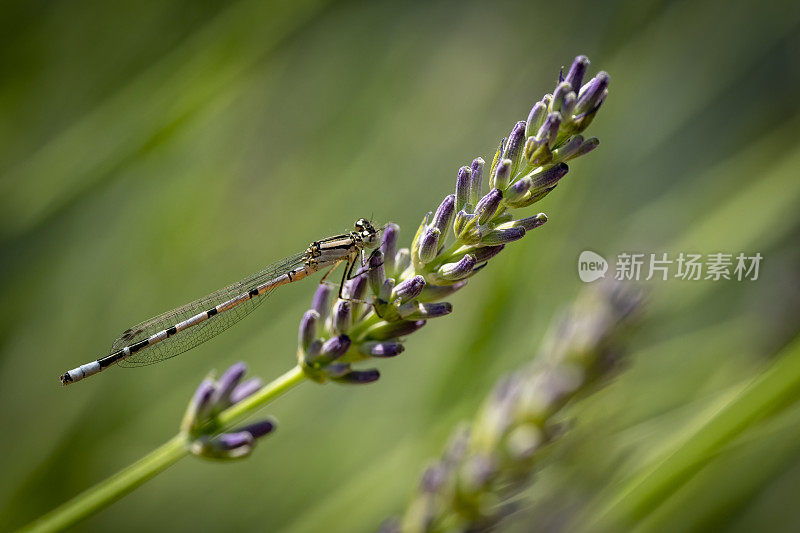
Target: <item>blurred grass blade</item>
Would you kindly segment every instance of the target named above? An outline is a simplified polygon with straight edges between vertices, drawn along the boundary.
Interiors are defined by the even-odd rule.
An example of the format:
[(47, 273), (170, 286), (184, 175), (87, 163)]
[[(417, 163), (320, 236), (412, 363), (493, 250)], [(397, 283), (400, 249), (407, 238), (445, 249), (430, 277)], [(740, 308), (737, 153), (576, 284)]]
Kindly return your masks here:
[(626, 484), (606, 508), (599, 513), (598, 520), (590, 529), (612, 529), (621, 525), (632, 525), (646, 516), (702, 469), (726, 445), (755, 423), (774, 414), (787, 405), (796, 402), (800, 395), (800, 337), (796, 337), (783, 351), (773, 364), (732, 399), (686, 436), (683, 442), (666, 457)]

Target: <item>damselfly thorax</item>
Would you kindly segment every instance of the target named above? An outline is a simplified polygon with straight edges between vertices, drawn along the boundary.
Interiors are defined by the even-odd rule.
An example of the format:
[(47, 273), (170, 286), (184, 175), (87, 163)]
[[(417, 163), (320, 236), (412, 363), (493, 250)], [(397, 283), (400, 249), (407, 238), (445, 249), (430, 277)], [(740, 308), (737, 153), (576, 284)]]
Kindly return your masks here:
[(300, 280), (322, 269), (344, 263), (343, 281), (351, 275), (355, 265), (364, 262), (364, 250), (377, 246), (379, 233), (367, 219), (356, 220), (353, 231), (312, 242), (303, 252), (284, 259), (255, 274), (204, 297), (150, 319), (127, 330), (113, 343), (108, 355), (64, 373), (61, 377), (62, 384), (67, 385), (98, 373), (115, 364), (130, 367), (149, 365), (178, 355), (212, 338), (240, 320), (261, 303), (278, 287)]

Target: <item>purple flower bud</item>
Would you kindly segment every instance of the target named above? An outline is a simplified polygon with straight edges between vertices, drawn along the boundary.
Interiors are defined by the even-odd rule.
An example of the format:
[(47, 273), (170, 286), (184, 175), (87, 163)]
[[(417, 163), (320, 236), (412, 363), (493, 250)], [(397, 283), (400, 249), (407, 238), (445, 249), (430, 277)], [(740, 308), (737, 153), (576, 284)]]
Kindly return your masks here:
[(392, 293), (394, 289), (395, 284), (395, 280), (392, 278), (387, 278), (382, 285), (377, 295), (378, 299), (383, 302), (390, 302), (392, 299)]
[(190, 407), (194, 412), (194, 420), (201, 421), (206, 419), (214, 406), (212, 400), (214, 396), (216, 385), (212, 379), (205, 378), (197, 388)]
[(376, 295), (379, 291), (381, 286), (386, 278), (385, 275), (383, 255), (379, 248), (372, 252), (367, 262), (368, 268), (367, 275), (371, 289)]
[(398, 284), (394, 289), (393, 299), (397, 299), (401, 305), (402, 304), (417, 298), (420, 295), (426, 284), (424, 277), (420, 275), (417, 275)]
[(557, 149), (553, 151), (553, 156), (555, 160), (566, 161), (572, 158), (574, 154), (578, 151), (584, 142), (582, 135), (575, 135)]
[(401, 343), (394, 341), (376, 342), (378, 341), (369, 341), (363, 343), (359, 346), (359, 350), (365, 355), (373, 357), (393, 357), (398, 355), (404, 351), (404, 347)]
[(476, 264), (476, 260), (474, 256), (470, 254), (465, 254), (463, 258), (457, 262), (453, 263), (447, 263), (441, 266), (437, 271), (440, 277), (449, 281), (459, 280), (469, 275), (472, 271)]
[(343, 295), (346, 295), (348, 299), (359, 300), (363, 300), (367, 287), (368, 282), (366, 274), (355, 276), (355, 277), (345, 282), (345, 287), (343, 291)]
[(411, 264), (411, 254), (409, 248), (401, 248), (397, 253), (395, 260), (395, 265), (396, 273), (398, 276), (404, 272)]
[(529, 161), (530, 165), (534, 163), (533, 157), (541, 147), (545, 145), (545, 141), (537, 139), (536, 137), (529, 137), (526, 142), (525, 146), (524, 151), (525, 158)]
[(385, 271), (391, 274), (395, 274), (395, 259), (397, 251), (397, 243), (399, 231), (399, 225), (392, 223), (388, 223), (385, 228), (382, 235), (382, 242), (380, 248), (384, 258), (384, 267)]
[(470, 168), (471, 170), (471, 175), (470, 192), (469, 203), (474, 206), (482, 193), (482, 182), (483, 170), (485, 163), (483, 159), (479, 157), (474, 160)]
[(562, 162), (545, 169), (531, 176), (533, 183), (533, 188), (537, 189), (548, 188), (553, 186), (566, 175), (569, 169), (568, 165)]
[(322, 345), (320, 353), (322, 357), (324, 357), (326, 361), (332, 361), (340, 357), (346, 353), (350, 346), (351, 342), (347, 335), (342, 334), (328, 340)]
[(577, 102), (577, 98), (576, 93), (571, 91), (564, 97), (564, 101), (561, 106), (560, 112), (563, 118), (571, 119)]
[(479, 218), (478, 221), (479, 224), (486, 224), (496, 213), (503, 198), (503, 192), (498, 188), (494, 188), (487, 193), (478, 203), (475, 210)]
[(510, 180), (510, 177), (512, 164), (511, 160), (503, 159), (497, 166), (491, 181), (490, 186), (502, 190), (506, 188)]
[(470, 254), (474, 256), (476, 264), (485, 262), (492, 258), (498, 254), (504, 249), (505, 245), (498, 245), (494, 246), (485, 246), (477, 248), (471, 251)]
[(454, 212), (455, 197), (453, 194), (446, 196), (437, 209), (431, 222), (431, 226), (435, 227), (439, 230), (441, 235), (446, 235)]
[(509, 136), (504, 155), (503, 157), (512, 161), (512, 165), (516, 164), (525, 142), (526, 137), (525, 132), (526, 126), (526, 122), (521, 121), (516, 123)]
[(447, 315), (452, 312), (452, 305), (447, 302), (435, 302), (429, 303), (409, 302), (397, 308), (401, 317), (411, 320), (429, 319)]
[(456, 201), (455, 210), (459, 212), (468, 201), (469, 195), (471, 176), (471, 171), (468, 167), (462, 166), (458, 172), (456, 186), (456, 195), (455, 193)]
[(542, 102), (538, 102), (532, 107), (527, 120), (525, 133), (526, 137), (531, 137), (537, 132), (543, 123), (547, 112), (547, 106)]
[(253, 377), (241, 383), (235, 387), (230, 396), (232, 403), (235, 404), (241, 401), (255, 393), (263, 387), (263, 383), (261, 379), (257, 377)]
[(243, 431), (232, 433), (224, 433), (214, 438), (207, 441), (203, 455), (214, 458), (239, 458), (250, 455), (255, 439), (249, 432)]
[[(300, 347), (303, 351), (307, 351), (310, 344), (317, 335), (317, 328), (320, 318), (319, 313), (315, 310), (307, 310), (302, 317), (299, 328), (298, 343)], [(319, 289), (316, 293), (320, 293)]]
[(361, 371), (353, 370), (336, 379), (337, 381), (350, 384), (367, 384), (378, 380), (380, 376), (379, 370), (375, 369)]
[(559, 128), (561, 124), (562, 120), (561, 114), (557, 112), (551, 112), (547, 117), (537, 134), (537, 140), (546, 142), (548, 145), (552, 145), (555, 141), (557, 137)]
[(447, 471), (442, 464), (437, 464), (427, 468), (423, 474), (420, 484), (420, 491), (435, 494), (442, 487), (447, 480)]
[(518, 227), (503, 229), (495, 229), (487, 233), (481, 240), (481, 244), (486, 245), (497, 245), (506, 244), (521, 239), (526, 233), (524, 228)]
[(276, 427), (276, 423), (274, 419), (268, 418), (246, 426), (237, 430), (239, 432), (247, 432), (255, 439), (260, 438), (274, 431)]
[(528, 231), (535, 229), (546, 223), (548, 219), (544, 212), (531, 217), (530, 217), (514, 221), (513, 224), (514, 227), (521, 227)]
[(570, 84), (571, 88), (576, 92), (580, 89), (583, 79), (590, 63), (588, 58), (583, 55), (579, 55), (575, 59), (564, 81)]
[(423, 320), (415, 321), (400, 321), (383, 323), (369, 331), (367, 337), (371, 340), (387, 340), (405, 336), (414, 332), (423, 327), (427, 322)]
[(553, 99), (551, 105), (551, 110), (554, 112), (561, 112), (566, 98), (568, 94), (573, 92), (572, 87), (567, 82), (561, 82), (556, 88), (553, 94)]
[(599, 139), (595, 138), (590, 138), (583, 143), (580, 147), (571, 157), (571, 159), (584, 155), (595, 149), (599, 144)]
[(334, 288), (332, 285), (325, 283), (320, 283), (318, 286), (316, 291), (312, 300), (311, 309), (317, 312), (320, 321), (324, 322), (328, 315), (327, 316), (330, 306), (330, 298)]
[(514, 183), (506, 190), (505, 197), (506, 201), (511, 204), (523, 198), (532, 186), (532, 181), (530, 176), (525, 176)]
[(437, 253), (439, 237), (440, 235), (438, 228), (432, 227), (428, 227), (424, 232), (420, 241), (419, 254), (419, 260), (424, 264), (429, 262), (434, 259)]
[(349, 300), (338, 300), (334, 305), (331, 318), (333, 329), (338, 332), (343, 333), (348, 332), (352, 322), (352, 306)]
[(601, 104), (605, 97), (610, 79), (606, 72), (601, 71), (585, 85), (581, 89), (577, 101), (575, 109), (575, 113), (585, 113), (594, 110)]
[(228, 368), (218, 380), (218, 385), (212, 400), (216, 405), (218, 409), (224, 409), (232, 404), (230, 396), (232, 392), (244, 376), (246, 372), (246, 365), (242, 362), (237, 362)]
[(461, 289), (467, 284), (467, 280), (462, 280), (449, 285), (437, 285), (427, 284), (418, 299), (425, 302), (434, 301), (439, 300), (448, 296)]

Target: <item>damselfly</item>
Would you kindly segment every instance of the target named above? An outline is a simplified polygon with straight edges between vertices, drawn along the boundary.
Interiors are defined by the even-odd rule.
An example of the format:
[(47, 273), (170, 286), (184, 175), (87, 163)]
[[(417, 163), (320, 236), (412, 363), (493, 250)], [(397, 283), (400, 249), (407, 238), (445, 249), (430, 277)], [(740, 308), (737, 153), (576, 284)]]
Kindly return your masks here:
[(375, 246), (378, 241), (378, 232), (368, 220), (362, 218), (355, 222), (355, 230), (311, 243), (306, 250), (276, 263), (255, 274), (209, 295), (150, 319), (124, 332), (113, 344), (108, 355), (64, 373), (60, 378), (63, 385), (73, 383), (95, 374), (115, 364), (130, 367), (149, 365), (178, 355), (210, 339), (237, 322), (261, 303), (278, 287), (304, 278), (318, 270), (345, 262), (344, 279), (350, 276), (359, 256), (363, 259), (364, 250)]

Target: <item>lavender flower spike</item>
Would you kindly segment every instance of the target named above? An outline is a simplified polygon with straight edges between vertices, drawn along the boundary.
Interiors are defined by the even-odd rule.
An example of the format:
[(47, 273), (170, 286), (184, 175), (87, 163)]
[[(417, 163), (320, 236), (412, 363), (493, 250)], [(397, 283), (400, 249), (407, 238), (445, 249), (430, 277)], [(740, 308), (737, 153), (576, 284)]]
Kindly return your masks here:
[[(254, 393), (263, 385), (257, 378), (241, 383), (246, 369), (244, 363), (236, 363), (227, 370), (218, 381), (207, 378), (201, 383), (187, 409), (181, 427), (181, 433), (186, 436), (188, 449), (197, 456), (214, 459), (235, 459), (249, 455), (257, 439), (269, 433), (275, 426), (274, 420), (268, 419), (257, 422), (250, 426), (215, 435), (220, 428), (217, 417), (221, 412)], [(315, 310), (309, 313), (316, 314)]]

